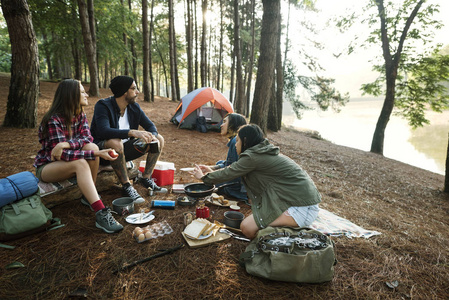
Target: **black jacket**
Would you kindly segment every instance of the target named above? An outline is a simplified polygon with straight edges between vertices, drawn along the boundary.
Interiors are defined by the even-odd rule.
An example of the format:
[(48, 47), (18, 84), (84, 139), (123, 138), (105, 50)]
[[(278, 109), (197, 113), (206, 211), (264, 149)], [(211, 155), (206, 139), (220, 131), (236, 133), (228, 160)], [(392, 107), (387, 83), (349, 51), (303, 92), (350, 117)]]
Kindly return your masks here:
[(138, 103), (129, 104), (127, 107), (127, 112), (130, 129), (118, 129), (119, 125), (120, 109), (117, 104), (115, 97), (113, 96), (105, 99), (101, 99), (95, 104), (93, 119), (90, 127), (91, 133), (94, 139), (94, 143), (98, 143), (99, 141), (112, 139), (116, 138), (125, 139), (129, 137), (128, 134), (131, 129), (137, 130), (141, 126), (147, 131), (156, 136), (158, 135), (157, 129), (154, 124), (145, 114)]

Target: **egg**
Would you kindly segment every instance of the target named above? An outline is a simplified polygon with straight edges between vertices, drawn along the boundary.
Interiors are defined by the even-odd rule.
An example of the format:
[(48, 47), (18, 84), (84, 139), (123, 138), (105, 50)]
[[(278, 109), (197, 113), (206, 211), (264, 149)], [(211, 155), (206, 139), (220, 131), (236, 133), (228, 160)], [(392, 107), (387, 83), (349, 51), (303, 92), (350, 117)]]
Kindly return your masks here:
[(139, 228), (139, 229), (136, 228), (133, 233), (133, 235), (137, 237), (144, 232)]
[(153, 235), (152, 235), (151, 231), (148, 230), (145, 234), (145, 238), (148, 239), (152, 238)]
[(142, 232), (138, 237), (138, 241), (140, 242), (144, 241), (145, 237), (145, 236)]

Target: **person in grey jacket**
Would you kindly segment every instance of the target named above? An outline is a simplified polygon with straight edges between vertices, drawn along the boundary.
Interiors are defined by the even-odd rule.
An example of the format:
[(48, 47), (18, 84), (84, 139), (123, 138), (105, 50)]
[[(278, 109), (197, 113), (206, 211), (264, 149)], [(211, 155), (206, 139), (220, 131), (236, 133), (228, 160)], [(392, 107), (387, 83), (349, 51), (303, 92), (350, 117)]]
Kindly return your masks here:
[(273, 145), (265, 138), (261, 129), (256, 124), (248, 124), (240, 128), (237, 135), (236, 147), (239, 159), (228, 167), (215, 171), (205, 166), (197, 166), (191, 173), (195, 178), (200, 179), (207, 184), (215, 184), (241, 177), (246, 188), (251, 204), (252, 213), (242, 221), (240, 228), (245, 236), (252, 239), (257, 235), (258, 230), (270, 226), (284, 226), (301, 227), (310, 225), (317, 217), (319, 209), (318, 205), (321, 201), (321, 196), (313, 181), (303, 169), (291, 159), (281, 154), (279, 148)]

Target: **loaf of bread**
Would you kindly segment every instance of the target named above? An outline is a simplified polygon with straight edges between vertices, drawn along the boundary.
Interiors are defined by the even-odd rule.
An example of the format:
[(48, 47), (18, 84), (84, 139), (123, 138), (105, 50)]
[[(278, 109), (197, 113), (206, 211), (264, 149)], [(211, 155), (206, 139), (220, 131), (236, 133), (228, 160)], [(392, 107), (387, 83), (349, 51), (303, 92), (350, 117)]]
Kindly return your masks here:
[(211, 227), (213, 225), (208, 220), (200, 218), (193, 220), (184, 230), (184, 234), (191, 238), (196, 239), (197, 239)]

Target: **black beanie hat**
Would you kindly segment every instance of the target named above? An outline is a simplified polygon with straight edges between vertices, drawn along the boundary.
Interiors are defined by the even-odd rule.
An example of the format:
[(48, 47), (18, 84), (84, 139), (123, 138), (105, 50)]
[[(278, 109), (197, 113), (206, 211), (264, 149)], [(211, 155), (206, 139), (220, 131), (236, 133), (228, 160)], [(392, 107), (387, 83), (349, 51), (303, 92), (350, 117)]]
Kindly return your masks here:
[(127, 76), (117, 76), (111, 80), (109, 87), (116, 98), (123, 96), (131, 86), (134, 81), (135, 80), (131, 77)]

